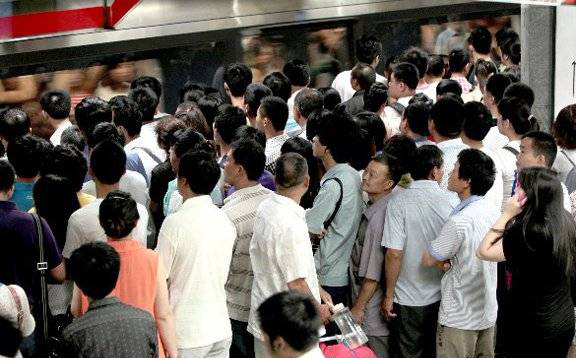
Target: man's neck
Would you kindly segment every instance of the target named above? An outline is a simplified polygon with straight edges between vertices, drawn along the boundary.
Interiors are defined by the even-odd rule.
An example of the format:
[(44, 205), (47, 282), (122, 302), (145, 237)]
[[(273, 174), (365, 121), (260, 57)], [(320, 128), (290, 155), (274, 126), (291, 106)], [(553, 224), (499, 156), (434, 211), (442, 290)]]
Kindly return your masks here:
[(138, 135), (136, 135), (132, 137), (126, 137), (126, 143), (124, 144), (127, 144), (139, 138), (140, 137), (139, 133)]
[(252, 117), (248, 116), (246, 117), (248, 122), (250, 126), (255, 128), (256, 126), (256, 117)]
[(432, 134), (433, 139), (437, 144), (443, 142), (454, 139), (457, 139), (455, 138), (451, 138), (442, 136), (437, 133), (433, 133), (435, 134)]
[(284, 131), (276, 131), (272, 129), (265, 131), (266, 138), (267, 140), (284, 134)]
[(300, 201), (304, 193), (301, 192), (301, 190), (291, 189), (284, 189), (280, 187), (277, 187), (277, 191), (276, 192), (277, 194), (293, 200), (296, 204), (300, 204)]
[(409, 90), (411, 91), (406, 91), (397, 98), (397, 100), (402, 99), (400, 98), (410, 97), (414, 96), (416, 93), (416, 91), (414, 90)]
[(323, 164), (326, 171), (330, 170), (330, 169), (338, 164), (332, 157), (331, 155), (325, 155), (321, 160)]
[(230, 96), (231, 102), (231, 104), (235, 107), (236, 107), (240, 108), (244, 110), (244, 98), (243, 96), (239, 97)]
[(246, 178), (240, 178), (235, 184), (234, 182), (234, 187), (238, 190), (244, 189), (246, 188), (253, 187), (259, 184), (259, 182), (257, 181), (251, 181)]
[(506, 137), (508, 137), (509, 141), (520, 141), (522, 139), (522, 135), (520, 135), (514, 132), (513, 132), (506, 134)]
[(104, 198), (111, 192), (117, 190), (119, 190), (119, 183), (112, 184), (112, 185), (100, 183), (95, 179), (96, 192), (97, 198)]
[(10, 196), (8, 192), (0, 192), (0, 202), (6, 202), (10, 200)]
[(473, 140), (469, 138), (464, 134), (462, 134), (461, 138), (463, 142), (471, 148), (473, 149), (477, 149), (479, 150), (483, 148), (483, 143), (484, 142), (480, 141)]
[(375, 194), (369, 194), (369, 196), (370, 202), (375, 203), (381, 199), (385, 197), (391, 193), (391, 190), (388, 190), (383, 192)]
[(220, 145), (221, 151), (221, 156), (223, 157), (227, 155), (230, 151), (230, 145), (228, 144), (223, 143)]
[(187, 201), (186, 200), (200, 196), (202, 195), (198, 194), (197, 194), (189, 190), (188, 189), (186, 193), (181, 193), (181, 194), (183, 198), (183, 202)]
[(38, 176), (31, 178), (25, 178), (17, 177), (15, 181), (19, 183), (33, 183), (37, 180)]
[(466, 77), (464, 73), (460, 72), (453, 72), (451, 76), (453, 78), (464, 78)]
[(293, 94), (302, 89), (306, 87), (307, 86), (292, 86), (291, 93), (292, 94)]
[(55, 130), (59, 128), (64, 122), (68, 120), (68, 118), (62, 119), (55, 119), (50, 117), (50, 122), (52, 126)]
[(458, 196), (461, 201), (463, 201), (467, 199), (472, 196), (469, 189), (466, 190), (462, 192), (456, 194), (458, 195)]

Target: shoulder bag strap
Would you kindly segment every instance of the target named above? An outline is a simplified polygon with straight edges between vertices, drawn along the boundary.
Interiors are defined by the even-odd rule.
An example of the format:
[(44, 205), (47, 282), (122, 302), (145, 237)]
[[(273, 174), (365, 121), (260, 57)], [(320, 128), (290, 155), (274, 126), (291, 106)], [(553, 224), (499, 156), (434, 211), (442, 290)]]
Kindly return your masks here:
[(143, 147), (134, 147), (134, 149), (139, 149), (143, 151), (154, 160), (157, 164), (161, 164), (162, 162), (162, 160), (152, 152), (149, 148)]
[(10, 286), (6, 286), (10, 291), (13, 298), (16, 304), (17, 310), (17, 317), (18, 327), (21, 327), (22, 322), (23, 318), (23, 310), (20, 298), (14, 288)]
[(37, 269), (40, 273), (41, 287), (42, 302), (43, 320), (43, 330), (44, 338), (48, 338), (49, 334), (48, 329), (48, 309), (47, 294), (46, 273), (48, 266), (47, 262), (45, 261), (44, 252), (43, 233), (41, 221), (39, 217), (36, 213), (31, 213), (32, 216), (36, 225), (36, 229), (37, 233), (39, 250), (39, 261), (37, 264)]
[(570, 159), (570, 158), (564, 150), (561, 150), (561, 152), (572, 165), (574, 167), (576, 167), (576, 165), (573, 160)]
[(519, 153), (519, 151), (512, 147), (508, 146), (504, 146), (503, 149), (508, 151), (515, 155), (516, 157)]
[(324, 222), (324, 228), (327, 230), (330, 226), (337, 214), (340, 208), (342, 202), (343, 196), (343, 185), (340, 179), (338, 178), (331, 178), (326, 180), (326, 181), (333, 180), (337, 182), (339, 186), (340, 191), (340, 195), (335, 207), (334, 211), (330, 217)]

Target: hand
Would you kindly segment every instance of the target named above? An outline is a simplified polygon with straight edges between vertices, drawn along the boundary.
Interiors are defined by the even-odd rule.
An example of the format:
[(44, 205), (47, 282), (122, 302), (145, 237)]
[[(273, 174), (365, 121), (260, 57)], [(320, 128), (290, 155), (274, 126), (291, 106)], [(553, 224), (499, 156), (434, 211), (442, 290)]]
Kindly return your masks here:
[(442, 265), (442, 271), (445, 272), (449, 271), (451, 269), (451, 265), (450, 261), (446, 260), (448, 261), (443, 262)]
[(320, 294), (321, 302), (330, 306), (333, 306), (334, 304), (333, 302), (330, 294), (322, 288), (320, 288)]
[(365, 312), (364, 308), (356, 306), (355, 306), (351, 308), (351, 313), (356, 322), (361, 325), (364, 323), (365, 316)]
[(393, 298), (391, 298), (385, 297), (383, 301), (382, 300), (381, 309), (382, 313), (387, 321), (389, 321), (396, 317), (397, 315), (392, 311), (393, 307)]
[(526, 198), (520, 199), (518, 193), (513, 196), (507, 200), (504, 206), (503, 213), (511, 218), (512, 218), (520, 214), (526, 201)]
[(330, 306), (326, 304), (320, 304), (318, 307), (320, 317), (324, 325), (328, 324), (330, 322), (332, 314), (330, 308)]

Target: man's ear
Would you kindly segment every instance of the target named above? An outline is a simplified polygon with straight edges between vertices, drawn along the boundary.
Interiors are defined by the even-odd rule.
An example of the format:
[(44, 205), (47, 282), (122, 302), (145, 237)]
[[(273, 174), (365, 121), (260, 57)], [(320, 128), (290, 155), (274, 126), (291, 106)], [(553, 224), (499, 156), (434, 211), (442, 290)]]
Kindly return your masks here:
[(281, 337), (277, 337), (271, 344), (273, 351), (276, 352), (282, 351), (286, 349), (287, 345), (286, 341)]

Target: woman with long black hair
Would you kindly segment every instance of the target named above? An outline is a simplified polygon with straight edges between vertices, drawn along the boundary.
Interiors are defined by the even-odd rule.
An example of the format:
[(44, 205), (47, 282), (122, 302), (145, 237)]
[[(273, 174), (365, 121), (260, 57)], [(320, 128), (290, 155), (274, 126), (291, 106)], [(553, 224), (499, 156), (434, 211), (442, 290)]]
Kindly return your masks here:
[(505, 261), (511, 276), (507, 278), (509, 291), (510, 304), (507, 310), (503, 335), (505, 340), (505, 356), (511, 358), (522, 357), (565, 358), (574, 336), (574, 306), (571, 293), (571, 282), (574, 276), (576, 261), (576, 223), (570, 214), (564, 209), (562, 188), (556, 173), (548, 169), (532, 167), (519, 171), (517, 193), (506, 202), (501, 216), (487, 234), (479, 247), (477, 254), (481, 259), (489, 261)]

